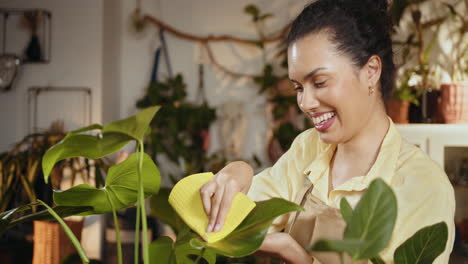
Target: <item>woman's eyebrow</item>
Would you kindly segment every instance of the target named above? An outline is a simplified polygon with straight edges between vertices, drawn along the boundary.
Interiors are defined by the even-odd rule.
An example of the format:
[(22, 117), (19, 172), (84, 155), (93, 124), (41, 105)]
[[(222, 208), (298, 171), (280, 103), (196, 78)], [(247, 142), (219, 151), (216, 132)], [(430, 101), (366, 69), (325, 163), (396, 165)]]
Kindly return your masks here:
[[(303, 80), (306, 80), (314, 76), (317, 72), (321, 70), (325, 70), (327, 68), (323, 67), (319, 67), (306, 74), (303, 78)], [(299, 82), (293, 79), (290, 79), (291, 82), (294, 82), (299, 83)]]

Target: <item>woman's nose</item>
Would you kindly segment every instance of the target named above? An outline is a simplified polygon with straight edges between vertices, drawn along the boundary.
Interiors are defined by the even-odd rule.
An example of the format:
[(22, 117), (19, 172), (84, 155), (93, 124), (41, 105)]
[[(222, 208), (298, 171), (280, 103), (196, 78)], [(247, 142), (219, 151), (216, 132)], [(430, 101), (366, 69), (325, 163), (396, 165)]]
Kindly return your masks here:
[(299, 99), (299, 105), (302, 109), (309, 110), (313, 110), (317, 108), (320, 104), (320, 103), (316, 96), (315, 92), (310, 89), (304, 88), (304, 90), (300, 98)]

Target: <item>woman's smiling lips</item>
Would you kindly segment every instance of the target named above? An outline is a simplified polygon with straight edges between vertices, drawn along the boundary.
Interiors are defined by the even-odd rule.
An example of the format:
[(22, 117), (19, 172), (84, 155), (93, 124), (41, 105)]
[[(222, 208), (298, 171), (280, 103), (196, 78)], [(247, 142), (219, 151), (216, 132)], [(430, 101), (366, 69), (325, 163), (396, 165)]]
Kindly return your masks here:
[(330, 112), (309, 113), (314, 124), (314, 127), (320, 132), (325, 132), (333, 123), (335, 119), (335, 112), (333, 111), (328, 111)]

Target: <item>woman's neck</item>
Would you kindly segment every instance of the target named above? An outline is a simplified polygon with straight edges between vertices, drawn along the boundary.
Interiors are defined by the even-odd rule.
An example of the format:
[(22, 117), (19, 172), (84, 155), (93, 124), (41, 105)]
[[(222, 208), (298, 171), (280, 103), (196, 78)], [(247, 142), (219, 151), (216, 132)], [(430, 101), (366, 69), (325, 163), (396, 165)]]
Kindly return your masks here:
[(330, 190), (334, 189), (346, 181), (353, 177), (366, 175), (374, 164), (379, 152), (382, 143), (388, 131), (390, 124), (390, 122), (384, 110), (383, 111), (379, 111), (370, 116), (369, 121), (366, 125), (356, 136), (344, 143), (338, 144), (331, 163), (331, 175)]
[(337, 149), (337, 153), (344, 157), (348, 157), (353, 158), (354, 161), (356, 157), (362, 157), (377, 156), (382, 142), (389, 129), (390, 123), (386, 114), (379, 114), (373, 115), (365, 127), (356, 135), (345, 143), (338, 144)]

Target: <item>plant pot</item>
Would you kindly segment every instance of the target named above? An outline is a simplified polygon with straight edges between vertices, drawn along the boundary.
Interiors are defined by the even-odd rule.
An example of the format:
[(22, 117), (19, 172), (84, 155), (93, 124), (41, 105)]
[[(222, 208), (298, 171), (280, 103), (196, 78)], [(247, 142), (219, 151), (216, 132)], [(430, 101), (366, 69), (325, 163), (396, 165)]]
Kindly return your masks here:
[[(77, 252), (76, 251), (69, 239), (58, 222), (46, 221), (34, 221), (34, 234), (33, 257), (33, 264), (59, 264), (64, 257)], [(83, 227), (83, 221), (75, 221), (65, 220), (65, 222), (76, 236), (78, 240), (81, 240), (81, 234)]]
[(453, 124), (468, 123), (468, 81), (463, 83), (449, 83), (441, 85), (441, 97), (439, 111), (443, 122), (449, 124)]
[(386, 104), (387, 114), (390, 116), (394, 123), (402, 124), (406, 124), (409, 123), (408, 117), (409, 103), (408, 101), (402, 101), (394, 99), (390, 99)]

